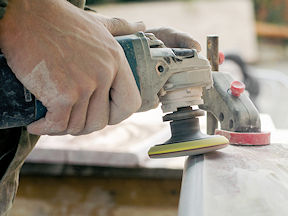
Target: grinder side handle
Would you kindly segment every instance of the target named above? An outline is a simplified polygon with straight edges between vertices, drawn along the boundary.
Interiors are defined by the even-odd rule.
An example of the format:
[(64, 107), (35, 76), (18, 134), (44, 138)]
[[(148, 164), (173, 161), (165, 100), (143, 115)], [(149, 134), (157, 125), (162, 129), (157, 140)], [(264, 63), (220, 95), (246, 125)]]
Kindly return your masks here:
[(247, 92), (244, 92), (238, 96), (234, 96), (231, 92), (230, 85), (233, 81), (233, 78), (229, 74), (221, 72), (212, 72), (214, 84), (213, 88), (204, 90), (203, 94), (204, 104), (199, 107), (204, 110), (213, 114), (220, 124), (222, 130), (237, 132), (261, 132), (261, 126), (260, 117), (258, 111), (249, 97)]

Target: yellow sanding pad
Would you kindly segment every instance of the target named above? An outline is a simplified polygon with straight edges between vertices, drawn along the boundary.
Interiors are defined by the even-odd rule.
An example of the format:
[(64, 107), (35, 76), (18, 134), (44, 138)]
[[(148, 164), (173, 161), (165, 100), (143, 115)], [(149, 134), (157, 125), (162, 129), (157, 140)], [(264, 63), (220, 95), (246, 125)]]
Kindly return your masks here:
[(151, 147), (148, 153), (150, 158), (165, 158), (174, 157), (185, 156), (202, 154), (220, 149), (226, 147), (229, 143), (228, 139), (222, 136), (209, 136), (208, 138), (202, 139), (170, 144), (164, 144), (158, 145)]

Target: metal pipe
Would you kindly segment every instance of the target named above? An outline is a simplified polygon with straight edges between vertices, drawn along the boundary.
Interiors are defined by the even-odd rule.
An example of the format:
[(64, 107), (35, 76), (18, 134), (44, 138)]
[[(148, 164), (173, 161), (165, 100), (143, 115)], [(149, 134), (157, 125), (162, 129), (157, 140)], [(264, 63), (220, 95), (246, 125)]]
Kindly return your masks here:
[(219, 37), (216, 35), (210, 35), (208, 36), (207, 37), (207, 57), (209, 61), (212, 68), (212, 71), (219, 71)]
[[(209, 60), (211, 67), (212, 71), (219, 71), (219, 37), (216, 35), (210, 35), (208, 36), (207, 37), (207, 59)], [(215, 133), (215, 129), (219, 128), (218, 127), (218, 121), (212, 113), (208, 112), (207, 113), (207, 134), (212, 135)]]
[(183, 172), (182, 182), (180, 196), (178, 212), (178, 216), (203, 216), (203, 171), (204, 155), (198, 155), (196, 156), (189, 156), (186, 160)]

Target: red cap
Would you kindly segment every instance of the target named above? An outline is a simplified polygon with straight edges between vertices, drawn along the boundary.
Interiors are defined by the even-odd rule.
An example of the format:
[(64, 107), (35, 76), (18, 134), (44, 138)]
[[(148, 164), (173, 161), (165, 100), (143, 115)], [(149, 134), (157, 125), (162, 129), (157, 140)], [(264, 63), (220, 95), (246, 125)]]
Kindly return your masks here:
[(245, 88), (245, 84), (239, 81), (233, 81), (230, 85), (231, 93), (233, 96), (238, 97), (244, 92)]
[(225, 58), (225, 54), (224, 56), (223, 52), (219, 52), (219, 63), (220, 65), (224, 62)]

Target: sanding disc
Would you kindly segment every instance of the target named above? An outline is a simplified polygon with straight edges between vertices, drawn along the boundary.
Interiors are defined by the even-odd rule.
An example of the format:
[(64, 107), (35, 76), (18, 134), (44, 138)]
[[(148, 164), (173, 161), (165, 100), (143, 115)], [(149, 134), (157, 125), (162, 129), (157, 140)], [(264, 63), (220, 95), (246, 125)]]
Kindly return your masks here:
[(150, 148), (149, 152), (148, 153), (150, 158), (165, 158), (174, 157), (185, 156), (202, 154), (220, 149), (226, 147), (229, 143), (228, 139), (222, 136), (216, 136), (207, 136), (206, 138), (202, 139), (187, 141), (185, 142), (175, 143), (156, 145)]
[(229, 143), (235, 145), (255, 146), (268, 145), (270, 144), (270, 132), (246, 132), (237, 132), (222, 130), (217, 129), (214, 133), (223, 136), (225, 136), (228, 140), (229, 138)]

